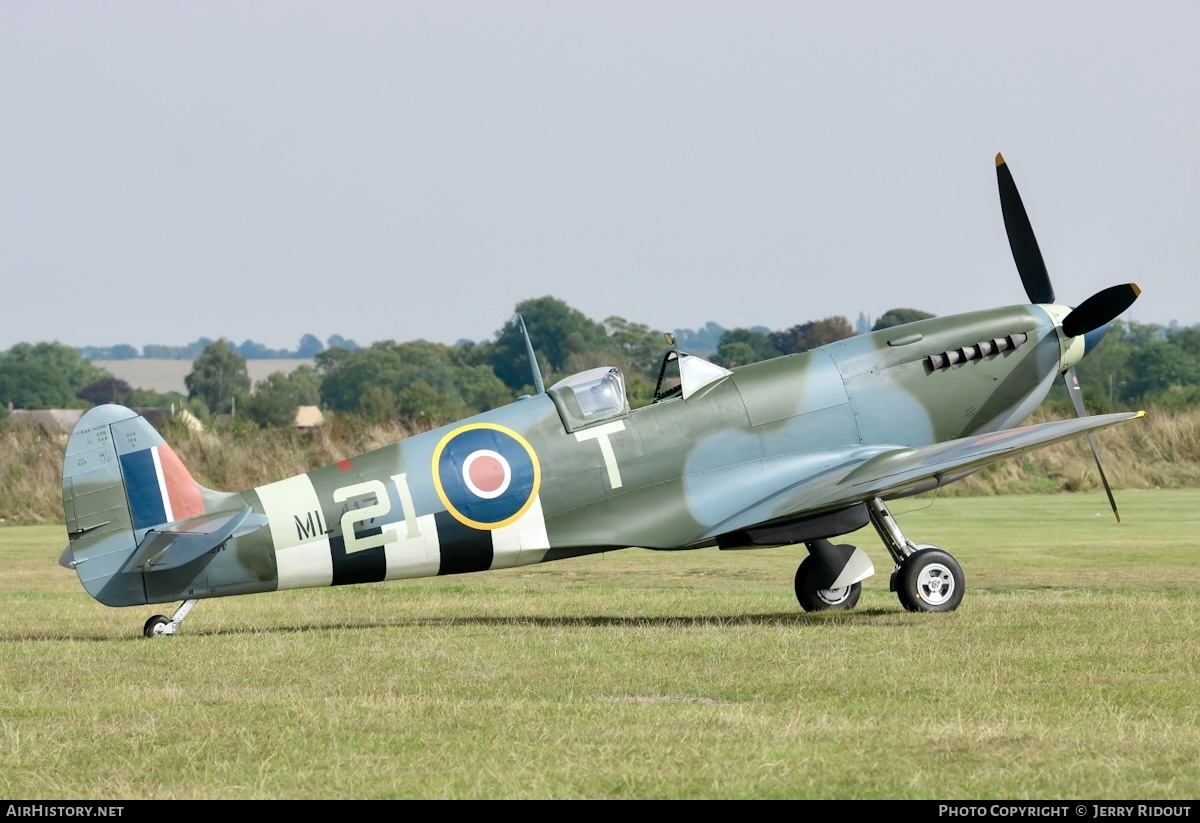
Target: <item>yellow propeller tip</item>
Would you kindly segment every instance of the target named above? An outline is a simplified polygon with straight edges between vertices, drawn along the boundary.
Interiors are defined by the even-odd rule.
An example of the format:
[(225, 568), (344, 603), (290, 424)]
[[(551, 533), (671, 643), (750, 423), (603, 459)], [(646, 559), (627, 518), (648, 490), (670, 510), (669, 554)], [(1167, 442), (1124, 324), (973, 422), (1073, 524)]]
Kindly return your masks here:
[(1141, 291), (1140, 287), (1135, 283), (1131, 283), (1130, 285), (1134, 293), (1135, 297), (1140, 295)]
[(1005, 161), (1001, 153), (997, 153), (995, 160), (997, 168), (998, 167), (1005, 164)]

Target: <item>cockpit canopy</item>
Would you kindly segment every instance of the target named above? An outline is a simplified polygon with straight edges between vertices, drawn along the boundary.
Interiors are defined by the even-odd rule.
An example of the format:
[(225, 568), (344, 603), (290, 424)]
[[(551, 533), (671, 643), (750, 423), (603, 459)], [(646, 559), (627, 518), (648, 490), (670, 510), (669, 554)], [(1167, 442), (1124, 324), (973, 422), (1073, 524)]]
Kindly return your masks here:
[[(574, 431), (613, 418), (628, 414), (630, 409), (622, 373), (615, 367), (603, 366), (581, 372), (562, 379), (547, 390), (557, 408), (568, 431)], [(705, 387), (731, 374), (729, 370), (698, 357), (671, 349), (664, 357), (655, 391), (653, 402), (657, 403), (675, 398), (686, 399)]]
[(571, 431), (627, 413), (629, 409), (623, 378), (618, 368), (605, 366), (594, 368), (562, 379), (549, 388), (548, 392), (558, 408), (566, 427)]

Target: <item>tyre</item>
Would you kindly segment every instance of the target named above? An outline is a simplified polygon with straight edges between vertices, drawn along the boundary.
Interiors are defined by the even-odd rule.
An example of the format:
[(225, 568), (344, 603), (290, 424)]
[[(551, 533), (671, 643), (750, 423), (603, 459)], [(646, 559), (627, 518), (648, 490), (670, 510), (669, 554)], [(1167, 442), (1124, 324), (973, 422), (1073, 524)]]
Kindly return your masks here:
[(854, 608), (861, 596), (861, 582), (855, 583), (849, 586), (831, 589), (819, 589), (812, 581), (815, 562), (810, 555), (799, 564), (795, 579), (795, 594), (804, 611), (847, 610)]
[(155, 615), (147, 620), (144, 626), (143, 632), (145, 637), (150, 638), (165, 634), (160, 628), (169, 624), (170, 620), (166, 617), (162, 615)]
[(903, 607), (911, 612), (949, 612), (957, 608), (965, 593), (965, 579), (960, 565), (949, 553), (935, 547), (919, 549), (904, 560), (899, 573), (897, 583), (897, 595)]

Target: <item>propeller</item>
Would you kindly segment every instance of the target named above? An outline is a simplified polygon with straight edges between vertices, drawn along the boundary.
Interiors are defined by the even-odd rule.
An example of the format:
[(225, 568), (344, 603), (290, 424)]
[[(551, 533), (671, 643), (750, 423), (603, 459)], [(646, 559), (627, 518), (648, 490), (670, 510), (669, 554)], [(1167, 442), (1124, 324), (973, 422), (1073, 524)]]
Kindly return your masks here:
[[(1004, 222), (1015, 264), (1030, 301), (1034, 303), (1055, 303), (1055, 293), (1028, 216), (1012, 176), (1002, 155), (997, 153), (996, 162), (998, 185)], [(1109, 287), (1093, 294), (1067, 314), (1062, 323), (1063, 334), (1075, 338), (1105, 327), (1131, 305), (1141, 292), (1137, 284), (1129, 283)], [(1063, 374), (1077, 417), (1087, 417), (1076, 369), (1072, 365)], [(1120, 515), (1094, 439), (1089, 432), (1087, 439), (1092, 450), (1103, 486), (1117, 521), (1120, 522)], [(1103, 330), (1100, 335), (1089, 339), (1093, 344), (1103, 335)]]

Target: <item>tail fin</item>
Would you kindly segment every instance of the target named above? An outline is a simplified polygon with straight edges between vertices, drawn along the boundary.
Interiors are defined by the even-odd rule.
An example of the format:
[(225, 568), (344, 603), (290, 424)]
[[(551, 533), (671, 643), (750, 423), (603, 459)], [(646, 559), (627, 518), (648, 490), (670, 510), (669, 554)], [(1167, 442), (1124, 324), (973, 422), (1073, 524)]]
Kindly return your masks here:
[(70, 545), (62, 560), (75, 568), (85, 589), (97, 600), (111, 606), (138, 605), (148, 602), (141, 574), (133, 573), (126, 565), (149, 529), (206, 513), (205, 491), (193, 478), (173, 450), (150, 424), (133, 410), (117, 405), (103, 405), (87, 411), (76, 425), (66, 445), (62, 480), (64, 512)]

